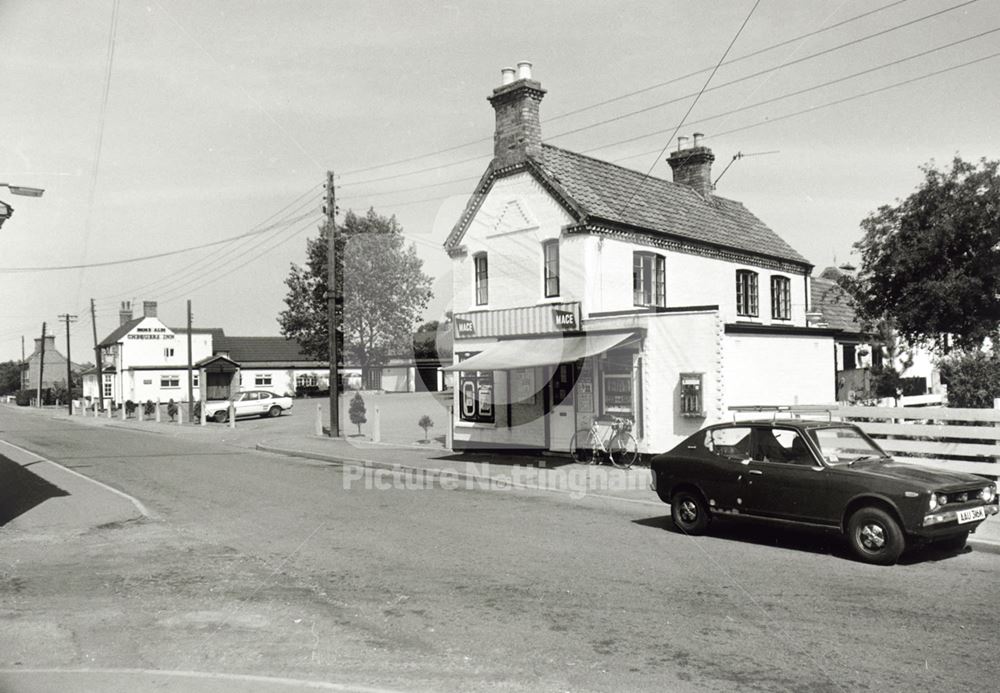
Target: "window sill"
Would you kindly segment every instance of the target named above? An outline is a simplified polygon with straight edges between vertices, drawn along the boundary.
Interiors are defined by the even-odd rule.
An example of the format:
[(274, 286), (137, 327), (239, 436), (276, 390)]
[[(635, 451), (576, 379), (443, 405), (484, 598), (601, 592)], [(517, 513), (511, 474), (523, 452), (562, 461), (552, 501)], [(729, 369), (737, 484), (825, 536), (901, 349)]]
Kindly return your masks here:
[(473, 422), (461, 420), (454, 421), (455, 428), (478, 429), (495, 429), (497, 426), (495, 422), (491, 423)]

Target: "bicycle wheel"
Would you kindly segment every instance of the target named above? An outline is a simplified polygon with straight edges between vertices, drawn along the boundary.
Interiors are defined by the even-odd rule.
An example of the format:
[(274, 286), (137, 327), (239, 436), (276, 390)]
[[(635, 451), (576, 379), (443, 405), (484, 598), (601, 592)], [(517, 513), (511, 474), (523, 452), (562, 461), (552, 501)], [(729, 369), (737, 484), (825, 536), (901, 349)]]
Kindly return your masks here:
[(632, 434), (625, 431), (622, 431), (612, 438), (609, 444), (608, 453), (609, 459), (614, 466), (619, 468), (628, 469), (634, 464), (638, 456), (637, 443)]
[(570, 452), (575, 462), (583, 464), (593, 464), (595, 461), (595, 451), (600, 448), (591, 429), (581, 429), (572, 437), (570, 445)]

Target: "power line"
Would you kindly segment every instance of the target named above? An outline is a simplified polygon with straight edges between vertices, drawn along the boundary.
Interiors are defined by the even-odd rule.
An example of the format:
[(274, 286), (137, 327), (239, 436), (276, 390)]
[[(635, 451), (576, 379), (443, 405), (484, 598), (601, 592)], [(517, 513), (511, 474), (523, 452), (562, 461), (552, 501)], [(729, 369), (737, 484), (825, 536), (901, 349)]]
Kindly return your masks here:
[[(905, 3), (912, 0), (896, 0), (876, 9), (865, 12), (835, 23), (759, 49), (724, 62), (723, 66), (734, 64), (804, 39), (824, 33)], [(712, 69), (710, 66), (690, 73), (657, 83), (601, 101), (596, 102), (546, 118), (544, 122), (549, 123), (584, 112), (696, 76)], [(467, 147), (492, 141), (491, 135), (441, 149), (364, 167), (345, 171), (338, 176), (357, 174), (419, 160), (458, 150)]]
[(659, 159), (666, 151), (677, 132), (682, 126), (698, 102), (700, 98), (744, 29), (762, 0), (757, 0), (727, 47), (715, 68), (707, 78), (701, 90), (678, 123), (673, 133), (667, 140), (659, 155), (652, 163), (642, 178), (632, 191), (619, 213), (623, 214), (628, 208), (635, 196), (648, 178)]

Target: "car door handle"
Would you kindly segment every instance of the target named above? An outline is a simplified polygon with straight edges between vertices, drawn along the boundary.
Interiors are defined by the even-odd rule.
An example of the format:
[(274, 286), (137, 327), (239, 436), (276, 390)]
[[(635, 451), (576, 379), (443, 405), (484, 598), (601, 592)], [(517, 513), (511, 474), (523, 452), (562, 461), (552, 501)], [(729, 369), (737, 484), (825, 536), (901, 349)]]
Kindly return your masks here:
[(749, 474), (754, 475), (763, 475), (763, 471), (759, 470), (749, 470)]

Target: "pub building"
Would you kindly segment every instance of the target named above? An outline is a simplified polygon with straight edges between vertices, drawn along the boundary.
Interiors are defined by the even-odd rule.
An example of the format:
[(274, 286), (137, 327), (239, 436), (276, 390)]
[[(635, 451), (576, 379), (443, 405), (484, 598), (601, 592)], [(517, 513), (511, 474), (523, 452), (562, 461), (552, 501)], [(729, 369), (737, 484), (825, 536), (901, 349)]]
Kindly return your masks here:
[(704, 425), (732, 417), (732, 407), (816, 403), (834, 401), (834, 330), (808, 326), (811, 264), (740, 203), (718, 196), (711, 181), (712, 152), (696, 132), (690, 147), (684, 138), (667, 160), (674, 176), (672, 182), (543, 143), (538, 110), (545, 91), (532, 76), (530, 62), (502, 70), (502, 82), (489, 99), (496, 116), (494, 156), (444, 245), (453, 263), (454, 363), (445, 369), (455, 372), (454, 447), (567, 452), (575, 431), (588, 428), (594, 416), (630, 419), (641, 453), (662, 452)]

